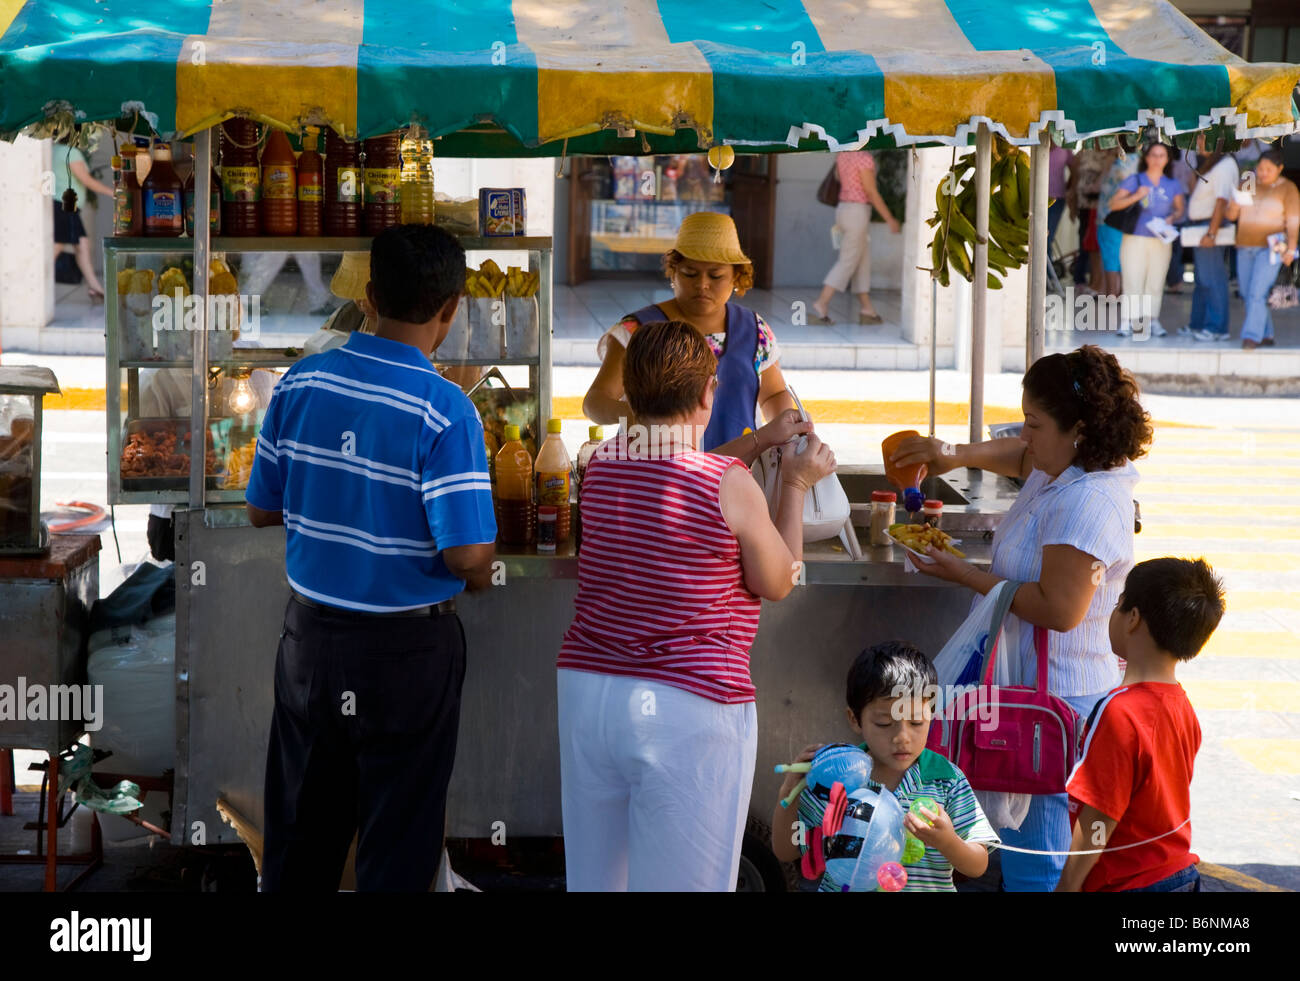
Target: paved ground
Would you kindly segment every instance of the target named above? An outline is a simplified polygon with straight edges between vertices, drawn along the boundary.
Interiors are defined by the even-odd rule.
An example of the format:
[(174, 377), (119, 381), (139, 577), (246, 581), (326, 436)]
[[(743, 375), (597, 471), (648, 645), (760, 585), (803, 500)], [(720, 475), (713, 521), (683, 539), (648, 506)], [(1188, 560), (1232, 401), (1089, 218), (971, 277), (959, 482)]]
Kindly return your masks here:
[[(1300, 420), (1295, 399), (1222, 399), (1152, 396), (1144, 399), (1158, 426), (1150, 456), (1139, 463), (1143, 529), (1137, 540), (1138, 558), (1169, 554), (1206, 556), (1228, 585), (1228, 615), (1203, 654), (1180, 672), (1200, 719), (1205, 738), (1193, 784), (1193, 848), (1218, 876), (1216, 888), (1253, 889), (1273, 886), (1300, 890), (1300, 653)], [(878, 463), (880, 438), (903, 426), (925, 427), (926, 375), (915, 372), (791, 371), (790, 380), (805, 397), (820, 401), (818, 429), (844, 463)], [(54, 411), (47, 413), (43, 508), (70, 499), (105, 502), (105, 431), (102, 411)], [(98, 873), (88, 888), (171, 888), (184, 864), (168, 847), (115, 846), (115, 870)], [(587, 437), (576, 407), (594, 372), (588, 367), (555, 369), (556, 409), (564, 418), (564, 439), (573, 449)], [(957, 372), (939, 373), (940, 437), (965, 442), (969, 378)], [(103, 387), (102, 359), (37, 357), (5, 353), (2, 363), (50, 363), (66, 387)], [(119, 507), (116, 525), (123, 563), (137, 562), (145, 553), (145, 507)], [(1017, 418), (1019, 376), (990, 376), (986, 386), (989, 421)], [(106, 594), (123, 576), (111, 533), (104, 534), (100, 585)], [(37, 871), (0, 865), (0, 889), (32, 889)], [(19, 846), (20, 820), (0, 817), (0, 848), (31, 847), (31, 833)]]

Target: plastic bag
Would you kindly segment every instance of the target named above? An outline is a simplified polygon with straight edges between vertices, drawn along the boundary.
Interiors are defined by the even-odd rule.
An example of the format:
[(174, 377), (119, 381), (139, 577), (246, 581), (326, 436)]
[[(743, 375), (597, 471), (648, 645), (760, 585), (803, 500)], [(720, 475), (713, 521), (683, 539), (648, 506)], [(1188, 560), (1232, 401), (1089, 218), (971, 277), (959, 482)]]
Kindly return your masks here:
[[(840, 537), (852, 558), (857, 559), (861, 554), (852, 528), (850, 503), (837, 475), (833, 473), (821, 479), (804, 497), (802, 524), (803, 542), (809, 543)], [(768, 499), (770, 517), (775, 522), (779, 508), (782, 489), (780, 474), (783, 452), (797, 453), (803, 451), (807, 444), (807, 436), (801, 436), (790, 444), (772, 447), (760, 454), (751, 467), (751, 471)], [(790, 393), (799, 409), (802, 418), (807, 422), (808, 416), (791, 388)]]
[(87, 669), (89, 683), (101, 686), (104, 723), (102, 729), (92, 734), (92, 745), (114, 752), (111, 766), (118, 772), (156, 774), (175, 767), (175, 616), (174, 612), (139, 625), (119, 625), (96, 632), (90, 639)]
[[(997, 584), (984, 596), (979, 599), (966, 618), (934, 659), (939, 685), (939, 695), (935, 708), (938, 713), (958, 694), (958, 689), (972, 689), (977, 687), (982, 666), (989, 647), (991, 621), (1000, 595), (1010, 585), (1006, 580)], [(997, 670), (1000, 674), (1011, 658), (998, 658)], [(1005, 645), (1005, 626), (1010, 617), (1009, 613), (1003, 623), (1003, 642)]]

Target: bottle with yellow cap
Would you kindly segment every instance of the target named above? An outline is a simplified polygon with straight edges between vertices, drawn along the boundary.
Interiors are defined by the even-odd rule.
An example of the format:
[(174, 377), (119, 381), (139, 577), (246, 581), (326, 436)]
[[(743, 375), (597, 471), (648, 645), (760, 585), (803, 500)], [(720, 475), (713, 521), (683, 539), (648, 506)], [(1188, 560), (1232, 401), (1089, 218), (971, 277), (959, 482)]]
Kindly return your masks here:
[(603, 440), (603, 431), (601, 426), (593, 425), (589, 427), (589, 440), (579, 448), (576, 464), (576, 471), (579, 499), (582, 491), (582, 483), (585, 478), (587, 468)]
[(495, 507), (499, 541), (504, 544), (527, 545), (534, 539), (536, 518), (533, 499), (533, 463), (531, 455), (520, 440), (520, 431), (517, 425), (507, 424), (505, 428), (505, 441), (495, 457), (496, 489)]
[(557, 509), (556, 542), (561, 545), (569, 540), (570, 530), (571, 460), (561, 438), (561, 419), (553, 418), (548, 421), (548, 436), (539, 451), (536, 464), (537, 506), (553, 506)]

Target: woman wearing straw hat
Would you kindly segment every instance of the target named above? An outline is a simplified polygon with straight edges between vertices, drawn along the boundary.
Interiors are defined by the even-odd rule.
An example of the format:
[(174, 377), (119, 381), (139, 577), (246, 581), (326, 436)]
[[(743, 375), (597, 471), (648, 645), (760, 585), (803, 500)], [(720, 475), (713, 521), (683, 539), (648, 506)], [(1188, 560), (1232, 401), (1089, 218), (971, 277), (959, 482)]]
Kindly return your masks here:
[(370, 255), (363, 252), (347, 252), (342, 254), (342, 259), (329, 284), (330, 291), (337, 297), (349, 301), (334, 311), (322, 328), (347, 333), (359, 330), (365, 333), (374, 333), (375, 312), (365, 294), (365, 288), (370, 279)]
[[(633, 418), (622, 383), (624, 358), (631, 336), (642, 324), (677, 320), (687, 322), (704, 337), (717, 359), (718, 386), (711, 416), (700, 449), (753, 462), (762, 451), (813, 430), (811, 424), (801, 421), (781, 373), (777, 343), (770, 326), (753, 311), (731, 300), (732, 294), (743, 295), (753, 284), (753, 265), (740, 246), (736, 228), (730, 216), (709, 212), (696, 212), (682, 222), (673, 248), (663, 257), (663, 268), (673, 287), (673, 299), (630, 313), (600, 338), (597, 348), (603, 364), (584, 399), (583, 414), (598, 424), (616, 424)], [(758, 410), (768, 422), (754, 433)]]

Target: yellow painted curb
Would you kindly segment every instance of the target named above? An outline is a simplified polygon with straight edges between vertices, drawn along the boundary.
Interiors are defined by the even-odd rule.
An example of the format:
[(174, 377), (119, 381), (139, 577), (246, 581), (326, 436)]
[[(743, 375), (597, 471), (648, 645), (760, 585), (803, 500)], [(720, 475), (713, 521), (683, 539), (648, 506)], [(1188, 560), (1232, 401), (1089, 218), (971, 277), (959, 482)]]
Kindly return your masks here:
[(1291, 890), (1264, 882), (1254, 877), (1227, 867), (1222, 866), (1202, 860), (1198, 864), (1198, 870), (1202, 875), (1206, 875), (1227, 883), (1238, 886), (1251, 891), (1270, 892), (1291, 892)]
[[(43, 405), (44, 410), (104, 411), (106, 407), (106, 390), (102, 388), (64, 388), (60, 394), (52, 394), (44, 396)], [(122, 393), (122, 404), (126, 403), (126, 388)]]

